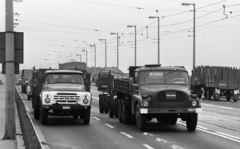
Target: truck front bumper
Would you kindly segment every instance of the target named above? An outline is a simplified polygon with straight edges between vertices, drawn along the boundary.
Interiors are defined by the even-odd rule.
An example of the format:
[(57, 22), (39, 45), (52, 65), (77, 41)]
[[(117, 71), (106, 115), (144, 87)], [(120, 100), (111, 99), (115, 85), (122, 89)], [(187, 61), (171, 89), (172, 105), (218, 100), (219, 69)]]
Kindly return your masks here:
[(43, 105), (42, 107), (45, 109), (54, 110), (67, 111), (71, 111), (86, 110), (91, 110), (91, 106), (74, 105)]
[(202, 110), (202, 108), (141, 108), (140, 111), (141, 114), (160, 114), (175, 113), (200, 113)]

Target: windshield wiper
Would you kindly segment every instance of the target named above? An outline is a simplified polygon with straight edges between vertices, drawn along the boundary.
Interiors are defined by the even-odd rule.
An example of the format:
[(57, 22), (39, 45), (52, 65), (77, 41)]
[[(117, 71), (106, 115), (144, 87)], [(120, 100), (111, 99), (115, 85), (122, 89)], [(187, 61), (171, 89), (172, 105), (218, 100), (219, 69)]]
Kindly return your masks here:
[(144, 78), (144, 82), (145, 84), (145, 80), (152, 71), (152, 69), (150, 69), (150, 70), (146, 75)]
[(171, 73), (177, 71), (177, 69), (175, 69), (171, 71), (164, 74), (166, 75)]

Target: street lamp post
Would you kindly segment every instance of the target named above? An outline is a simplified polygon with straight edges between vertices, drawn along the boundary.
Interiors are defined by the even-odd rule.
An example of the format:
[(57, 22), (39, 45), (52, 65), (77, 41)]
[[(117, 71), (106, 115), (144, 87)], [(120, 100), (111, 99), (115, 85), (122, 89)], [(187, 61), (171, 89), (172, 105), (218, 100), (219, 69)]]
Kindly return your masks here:
[(135, 67), (137, 63), (137, 55), (136, 57), (137, 53), (137, 49), (136, 51), (137, 47), (136, 42), (137, 41), (136, 30), (136, 25), (128, 25), (127, 27), (131, 28), (134, 27), (135, 29)]
[(82, 55), (80, 54), (76, 54), (76, 56), (80, 56), (80, 63), (82, 61), (81, 58), (82, 60)]
[(160, 64), (160, 21), (159, 16), (149, 16), (149, 19), (152, 19), (157, 18), (158, 20), (158, 64)]
[(94, 47), (94, 66), (95, 76), (96, 74), (96, 45), (94, 44), (89, 46), (93, 47), (92, 46)]
[(86, 52), (86, 66), (88, 63), (88, 54), (87, 49), (86, 51), (84, 47), (84, 50), (81, 51)]
[(99, 39), (99, 41), (105, 41), (105, 68), (107, 68), (107, 40), (105, 39)]
[(182, 6), (186, 6), (193, 5), (193, 74), (191, 75), (195, 74), (195, 65), (196, 59), (195, 54), (196, 56), (195, 52), (196, 48), (195, 43), (196, 39), (195, 24), (195, 19), (196, 21), (195, 16), (195, 3), (182, 3)]
[(117, 35), (117, 69), (119, 69), (119, 37), (118, 33), (111, 33), (111, 35)]

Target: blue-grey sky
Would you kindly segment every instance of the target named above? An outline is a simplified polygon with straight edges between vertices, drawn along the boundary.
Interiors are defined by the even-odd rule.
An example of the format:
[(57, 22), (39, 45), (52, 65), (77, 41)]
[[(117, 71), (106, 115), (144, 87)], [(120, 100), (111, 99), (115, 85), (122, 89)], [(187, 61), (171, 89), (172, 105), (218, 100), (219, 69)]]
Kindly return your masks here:
[[(193, 63), (193, 11), (192, 13), (193, 6), (182, 6), (182, 2), (189, 3), (195, 3), (196, 7), (196, 65), (225, 66), (236, 67), (240, 67), (240, 0), (24, 0), (20, 3), (14, 2), (14, 13), (19, 13), (19, 16), (14, 16), (15, 22), (20, 24), (13, 29), (18, 32), (24, 32), (24, 64), (19, 65), (21, 69), (36, 67), (37, 68), (49, 68), (47, 67), (57, 68), (59, 63), (67, 62), (72, 60), (79, 61), (81, 57), (76, 54), (81, 54), (82, 61), (86, 61), (86, 55), (82, 50), (88, 50), (88, 66), (94, 66), (94, 50), (88, 45), (96, 44), (96, 60), (97, 66), (105, 67), (105, 44), (98, 39), (107, 39), (107, 66), (117, 66), (117, 35), (112, 35), (109, 33), (119, 33), (120, 38), (119, 55), (119, 66), (122, 71), (127, 72), (128, 67), (134, 65), (134, 28), (127, 28), (127, 25), (136, 25), (137, 29), (137, 65), (153, 64), (157, 64), (157, 59), (158, 43), (157, 37), (158, 26), (157, 19), (149, 19), (149, 16), (160, 16), (160, 64), (172, 66), (172, 65), (185, 66), (190, 73)], [(5, 0), (0, 0), (0, 31), (5, 32)], [(225, 10), (222, 6), (225, 5)]]

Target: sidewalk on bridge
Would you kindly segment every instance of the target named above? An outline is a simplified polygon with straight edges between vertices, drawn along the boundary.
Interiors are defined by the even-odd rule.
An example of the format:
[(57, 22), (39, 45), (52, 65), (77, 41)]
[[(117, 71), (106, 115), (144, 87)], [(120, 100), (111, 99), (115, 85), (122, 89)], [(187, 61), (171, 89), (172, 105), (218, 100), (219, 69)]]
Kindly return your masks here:
[[(4, 137), (5, 131), (5, 112), (6, 114), (5, 105), (6, 101), (5, 96), (5, 85), (3, 84), (1, 85), (0, 83), (0, 104), (1, 102), (0, 107), (0, 138), (1, 136), (0, 141), (0, 149), (15, 149), (19, 148), (17, 146), (17, 141), (15, 140), (3, 140), (2, 138)], [(19, 126), (15, 126), (19, 128), (20, 124), (16, 122), (16, 125), (19, 125)]]

